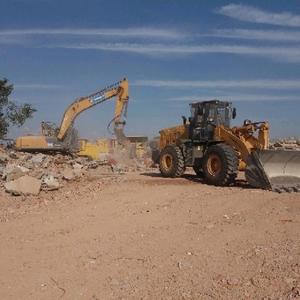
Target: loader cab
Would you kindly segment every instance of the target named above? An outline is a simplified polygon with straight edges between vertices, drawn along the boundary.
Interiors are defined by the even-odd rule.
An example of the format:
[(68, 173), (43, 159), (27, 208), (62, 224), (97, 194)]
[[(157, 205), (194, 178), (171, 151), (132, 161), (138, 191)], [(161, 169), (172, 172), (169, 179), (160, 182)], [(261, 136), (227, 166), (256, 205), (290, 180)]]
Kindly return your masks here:
[(190, 104), (191, 110), (191, 114), (189, 130), (189, 135), (190, 139), (194, 140), (198, 140), (201, 142), (205, 142), (213, 140), (214, 131), (214, 127), (222, 125), (229, 128), (231, 119), (235, 118), (236, 112), (232, 107), (231, 102), (227, 102), (216, 100), (210, 100), (212, 101), (196, 102)]

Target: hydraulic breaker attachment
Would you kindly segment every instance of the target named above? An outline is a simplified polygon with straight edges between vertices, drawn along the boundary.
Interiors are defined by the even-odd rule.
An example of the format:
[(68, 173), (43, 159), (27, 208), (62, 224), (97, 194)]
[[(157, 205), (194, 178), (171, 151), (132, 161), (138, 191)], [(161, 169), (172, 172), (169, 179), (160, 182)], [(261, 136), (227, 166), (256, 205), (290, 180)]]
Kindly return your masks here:
[(124, 145), (126, 140), (127, 140), (127, 138), (124, 132), (124, 130), (125, 122), (116, 122), (114, 128), (114, 134), (116, 138), (118, 143), (122, 145)]

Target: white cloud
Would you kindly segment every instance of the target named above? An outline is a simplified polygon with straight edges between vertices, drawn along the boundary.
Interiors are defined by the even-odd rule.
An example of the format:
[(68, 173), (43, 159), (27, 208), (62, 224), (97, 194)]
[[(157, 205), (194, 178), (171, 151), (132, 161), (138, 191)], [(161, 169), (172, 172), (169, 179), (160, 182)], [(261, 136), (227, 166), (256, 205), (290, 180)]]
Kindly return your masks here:
[(147, 38), (156, 38), (177, 39), (182, 38), (187, 35), (182, 32), (167, 29), (151, 28), (87, 28), (58, 28), (54, 29), (40, 28), (35, 28), (31, 29), (14, 29), (0, 30), (0, 36), (23, 36), (46, 35), (63, 35), (86, 36), (104, 36), (108, 37)]
[(300, 42), (300, 31), (296, 31), (268, 30), (263, 30), (241, 29), (223, 29), (221, 30), (216, 30), (210, 34), (204, 34), (204, 36), (214, 37), (229, 38), (243, 39), (260, 40), (266, 41), (295, 42)]
[(215, 94), (217, 95), (211, 94), (213, 95), (190, 96), (186, 96), (170, 98), (167, 100), (172, 101), (181, 101), (185, 102), (204, 101), (215, 99), (217, 99), (225, 101), (232, 101), (236, 102), (241, 101), (300, 101), (300, 94), (299, 96), (289, 95), (291, 96), (286, 95), (284, 96), (276, 95), (254, 94), (242, 94), (238, 95), (222, 94)]
[(119, 52), (130, 52), (149, 55), (167, 55), (171, 54), (184, 55), (193, 54), (216, 53), (220, 53), (242, 55), (250, 55), (259, 56), (276, 59), (281, 61), (294, 62), (300, 62), (300, 46), (290, 47), (285, 46), (285, 47), (278, 46), (268, 47), (236, 45), (226, 45), (220, 44), (204, 45), (200, 45), (156, 44), (152, 44), (122, 43), (83, 43), (79, 44), (52, 45), (52, 47), (87, 50), (118, 51)]
[(35, 83), (31, 84), (14, 84), (14, 88), (17, 89), (55, 89), (64, 87), (62, 85), (52, 84), (38, 84)]
[(294, 27), (300, 27), (300, 15), (294, 14), (290, 12), (278, 12), (280, 13), (266, 11), (256, 7), (240, 4), (229, 4), (220, 8), (217, 12), (220, 14), (239, 20), (249, 22), (276, 25)]
[(291, 80), (277, 79), (257, 79), (253, 80), (213, 80), (209, 81), (197, 80), (191, 81), (193, 80), (138, 80), (132, 84), (138, 86), (160, 87), (173, 88), (234, 88), (247, 88), (270, 89), (300, 89), (300, 79)]
[(20, 44), (25, 44), (27, 40), (26, 37), (22, 36), (16, 36), (4, 35), (0, 35), (0, 46), (1, 44), (3, 45)]
[[(300, 63), (300, 45), (294, 45), (284, 46), (280, 45), (266, 46), (227, 44), (186, 44), (178, 43), (178, 40), (188, 36), (177, 30), (173, 30), (153, 28), (126, 28), (122, 29), (114, 28), (99, 29), (95, 28), (83, 29), (84, 28), (72, 29), (65, 28), (49, 29), (37, 28), (35, 29), (30, 29), (0, 30), (0, 44), (7, 45), (11, 44), (20, 45), (37, 48), (61, 48), (72, 49), (129, 52), (154, 56), (203, 54), (208, 53), (222, 53), (226, 54), (259, 56), (268, 59), (286, 62)], [(202, 36), (212, 36), (219, 37), (285, 41), (300, 41), (300, 32), (272, 31), (268, 31), (236, 29), (228, 30), (219, 30), (209, 34), (202, 34)], [(109, 42), (106, 40), (97, 42), (96, 36), (115, 38)], [(145, 38), (165, 40), (166, 42), (148, 43)], [(144, 38), (139, 42), (127, 42), (131, 38)], [(166, 40), (173, 39), (173, 43), (167, 43)], [(124, 37), (125, 42), (119, 42)], [(46, 40), (44, 34), (48, 37)], [(117, 39), (118, 42), (112, 42)]]

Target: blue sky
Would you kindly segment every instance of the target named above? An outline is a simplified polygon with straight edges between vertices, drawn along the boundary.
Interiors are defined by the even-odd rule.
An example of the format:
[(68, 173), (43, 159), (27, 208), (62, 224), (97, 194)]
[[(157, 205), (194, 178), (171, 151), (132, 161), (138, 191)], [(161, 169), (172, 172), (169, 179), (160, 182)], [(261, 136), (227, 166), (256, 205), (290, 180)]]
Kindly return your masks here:
[[(231, 100), (237, 108), (238, 116), (233, 125), (241, 124), (245, 118), (258, 121), (270, 120), (272, 137), (289, 136), (300, 136), (300, 1), (204, 1), (197, 0), (181, 1), (173, 0), (132, 1), (27, 0), (0, 0), (0, 76), (8, 78), (15, 86), (13, 97), (16, 101), (32, 103), (38, 110), (33, 119), (28, 121), (21, 129), (12, 129), (10, 135), (37, 133), (42, 120), (59, 123), (67, 105), (77, 97), (86, 95), (113, 83), (124, 77), (130, 80), (130, 100), (126, 132), (131, 135), (156, 135), (160, 129), (181, 123), (181, 114), (189, 115), (189, 102), (218, 98), (222, 100)], [(75, 122), (82, 137), (109, 136), (105, 127), (112, 118), (114, 103), (110, 101), (83, 113)]]

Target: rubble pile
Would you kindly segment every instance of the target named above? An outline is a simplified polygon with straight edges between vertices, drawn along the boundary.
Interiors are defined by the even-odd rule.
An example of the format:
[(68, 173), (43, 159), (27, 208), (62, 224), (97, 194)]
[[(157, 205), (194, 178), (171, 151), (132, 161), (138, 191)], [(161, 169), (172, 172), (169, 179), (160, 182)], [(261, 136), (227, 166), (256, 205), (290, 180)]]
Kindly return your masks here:
[(67, 182), (79, 180), (83, 178), (88, 178), (92, 175), (97, 173), (98, 176), (110, 175), (118, 176), (123, 171), (117, 163), (111, 164), (106, 161), (91, 161), (87, 158), (83, 157), (78, 157), (74, 158), (70, 156), (61, 154), (49, 155), (38, 153), (28, 153), (5, 150), (0, 149), (0, 187), (12, 195), (38, 195), (42, 191), (49, 191), (56, 190), (64, 186)]
[(273, 149), (293, 150), (297, 150), (300, 151), (300, 139), (297, 139), (293, 137), (289, 137), (291, 138), (285, 138), (276, 140), (272, 142), (271, 143), (270, 148)]
[(84, 180), (92, 180), (99, 179), (116, 177), (127, 172), (138, 171), (145, 171), (152, 163), (151, 159), (145, 158), (141, 159), (133, 158), (129, 159), (126, 153), (119, 152), (114, 154), (108, 155), (99, 161), (91, 160), (85, 157), (73, 157), (69, 155), (57, 154), (32, 153), (20, 152), (9, 149), (4, 149), (0, 148), (0, 189), (4, 189), (6, 192), (16, 196), (21, 195), (37, 195), (42, 191), (49, 191), (58, 190), (69, 182)]

